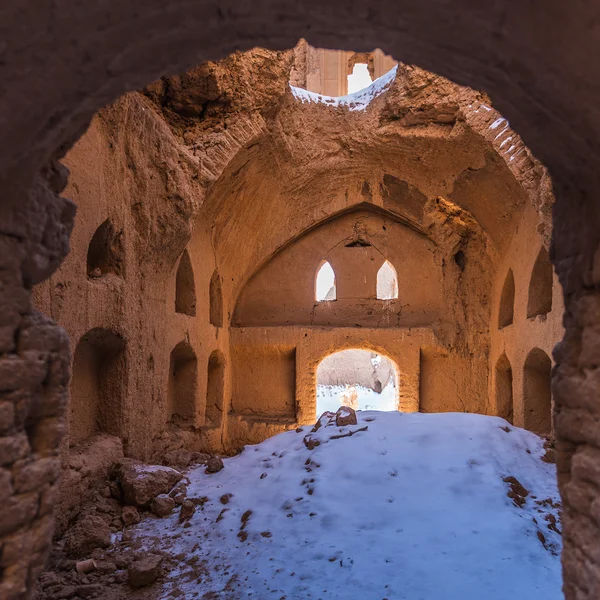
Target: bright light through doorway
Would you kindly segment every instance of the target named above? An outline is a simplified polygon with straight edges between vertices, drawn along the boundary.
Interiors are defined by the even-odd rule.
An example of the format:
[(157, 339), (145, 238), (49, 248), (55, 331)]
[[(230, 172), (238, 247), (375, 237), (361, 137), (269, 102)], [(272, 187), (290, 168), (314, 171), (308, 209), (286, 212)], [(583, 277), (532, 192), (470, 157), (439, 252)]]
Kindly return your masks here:
[(351, 94), (361, 90), (369, 86), (372, 82), (372, 80), (368, 70), (367, 64), (363, 63), (355, 63), (352, 74), (347, 77), (348, 83), (348, 94)]

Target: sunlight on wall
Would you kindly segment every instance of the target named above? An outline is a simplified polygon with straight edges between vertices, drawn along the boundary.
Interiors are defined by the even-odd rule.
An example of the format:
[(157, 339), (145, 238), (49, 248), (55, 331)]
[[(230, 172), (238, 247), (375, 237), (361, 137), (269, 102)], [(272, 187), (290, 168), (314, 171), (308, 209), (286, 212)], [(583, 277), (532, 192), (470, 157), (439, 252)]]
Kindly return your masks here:
[(361, 90), (369, 86), (372, 82), (368, 69), (367, 64), (363, 63), (356, 63), (353, 68), (353, 73), (347, 77), (348, 83), (348, 94), (351, 94)]

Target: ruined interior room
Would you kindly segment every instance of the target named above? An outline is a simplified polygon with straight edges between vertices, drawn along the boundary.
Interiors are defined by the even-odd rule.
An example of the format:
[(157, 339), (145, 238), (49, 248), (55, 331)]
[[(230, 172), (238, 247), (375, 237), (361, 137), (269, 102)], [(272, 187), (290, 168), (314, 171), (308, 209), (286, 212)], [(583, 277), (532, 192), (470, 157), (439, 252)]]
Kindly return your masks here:
[[(2, 294), (8, 298), (0, 363), (0, 437), (6, 513), (0, 532), (0, 595), (9, 599), (225, 597), (348, 598), (424, 597), (502, 598), (514, 593), (547, 599), (591, 600), (600, 588), (593, 538), (597, 464), (592, 415), (594, 398), (597, 253), (586, 263), (567, 240), (566, 178), (495, 87), (482, 78), (465, 78), (378, 41), (385, 50), (324, 49), (302, 39), (286, 44), (251, 44), (151, 69), (75, 110), (72, 124), (31, 150), (32, 164), (7, 188), (30, 199), (3, 207)], [(576, 237), (591, 240), (592, 216)], [(37, 225), (22, 226), (37, 211), (46, 215)], [(472, 565), (455, 567), (459, 555)]]

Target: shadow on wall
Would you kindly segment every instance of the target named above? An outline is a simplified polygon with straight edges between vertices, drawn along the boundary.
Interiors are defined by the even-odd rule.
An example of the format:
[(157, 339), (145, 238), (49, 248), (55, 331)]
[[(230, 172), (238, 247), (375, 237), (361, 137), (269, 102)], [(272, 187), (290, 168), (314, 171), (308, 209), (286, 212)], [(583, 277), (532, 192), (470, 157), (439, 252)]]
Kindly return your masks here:
[(513, 378), (511, 365), (506, 354), (502, 354), (496, 363), (495, 372), (496, 394), (496, 405), (497, 415), (503, 418), (507, 421), (512, 424), (514, 416), (513, 413)]
[(552, 305), (553, 270), (548, 253), (545, 248), (541, 248), (533, 268), (529, 288), (527, 310), (527, 317), (532, 318), (539, 315), (545, 315), (551, 311)]
[(208, 361), (207, 384), (206, 417), (206, 421), (205, 425), (208, 427), (220, 427), (222, 420), (224, 405), (225, 367), (223, 354), (219, 351), (215, 349), (210, 356)]
[(210, 294), (210, 323), (216, 327), (223, 327), (223, 304), (221, 280), (217, 270), (215, 270), (211, 278), (210, 283), (209, 296)]
[(170, 356), (168, 389), (167, 394), (167, 421), (180, 425), (195, 426), (196, 416), (195, 411), (197, 392), (197, 359), (193, 349), (187, 342), (181, 341), (172, 351)]
[(125, 341), (119, 334), (97, 327), (82, 336), (75, 350), (71, 384), (70, 411), (70, 445), (73, 446), (85, 440), (95, 433), (102, 432), (118, 436), (122, 434), (122, 414), (126, 385), (126, 364)]
[(190, 258), (187, 250), (184, 250), (180, 260), (176, 276), (176, 285), (175, 308), (175, 312), (191, 316), (196, 316), (196, 302), (195, 283), (193, 270)]
[(551, 433), (552, 429), (551, 368), (551, 360), (545, 352), (538, 348), (534, 348), (527, 357), (524, 367), (523, 389), (524, 401), (524, 427), (529, 430), (541, 435)]
[(512, 324), (514, 319), (515, 285), (514, 274), (510, 268), (509, 270), (502, 289), (500, 301), (498, 324), (499, 329)]
[(98, 278), (110, 273), (122, 277), (124, 273), (124, 249), (122, 235), (122, 231), (117, 231), (115, 227), (110, 219), (106, 219), (98, 228), (95, 232), (89, 244), (87, 258), (87, 276), (91, 278)]

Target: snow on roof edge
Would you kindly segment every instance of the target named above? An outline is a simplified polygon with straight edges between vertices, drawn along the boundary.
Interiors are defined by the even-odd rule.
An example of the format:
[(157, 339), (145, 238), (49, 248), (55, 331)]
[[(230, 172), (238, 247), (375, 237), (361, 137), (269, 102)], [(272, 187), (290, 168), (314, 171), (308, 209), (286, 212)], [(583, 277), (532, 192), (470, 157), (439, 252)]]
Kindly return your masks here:
[(379, 78), (374, 81), (367, 87), (354, 93), (339, 97), (335, 97), (327, 96), (308, 91), (302, 88), (296, 87), (290, 84), (290, 88), (295, 98), (303, 103), (319, 103), (336, 108), (340, 106), (345, 106), (351, 111), (364, 111), (371, 101), (386, 91), (390, 86), (395, 78), (397, 70), (396, 66)]

